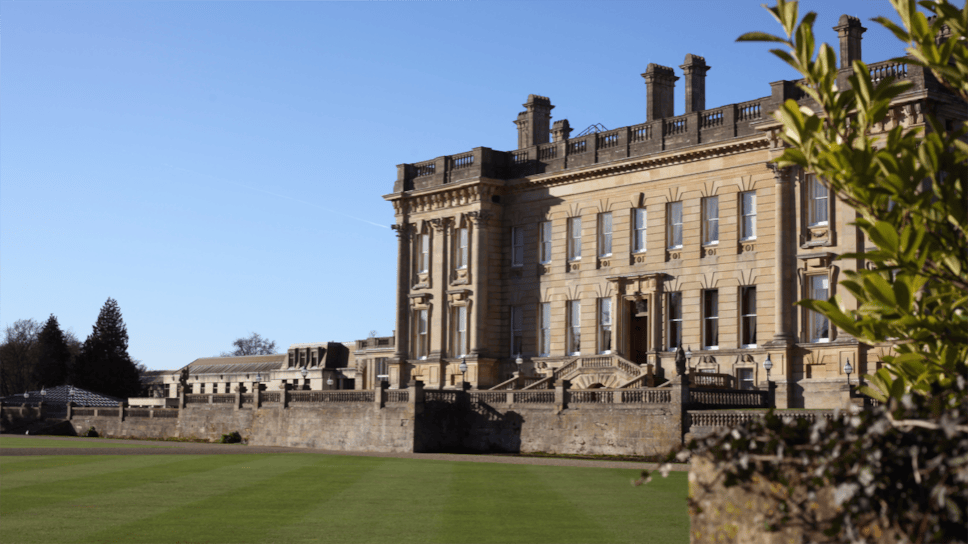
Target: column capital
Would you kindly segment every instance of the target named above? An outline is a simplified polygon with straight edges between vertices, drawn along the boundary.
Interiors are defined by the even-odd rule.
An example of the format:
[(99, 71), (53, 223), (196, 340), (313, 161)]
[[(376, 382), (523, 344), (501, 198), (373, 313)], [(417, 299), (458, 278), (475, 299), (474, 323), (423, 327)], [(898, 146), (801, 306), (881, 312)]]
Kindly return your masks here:
[(449, 226), (451, 222), (451, 218), (434, 218), (427, 221), (432, 227), (436, 232), (440, 233), (445, 231)]
[(767, 166), (773, 174), (775, 180), (777, 184), (789, 182), (793, 178), (792, 174), (795, 167), (780, 167), (774, 162), (768, 162)]
[(394, 230), (398, 238), (403, 239), (412, 239), (415, 230), (413, 225), (408, 223), (397, 224), (391, 225), (391, 229)]
[(480, 227), (486, 227), (488, 222), (493, 215), (489, 212), (482, 210), (478, 211), (474, 211), (466, 213), (465, 217), (472, 222), (475, 226)]

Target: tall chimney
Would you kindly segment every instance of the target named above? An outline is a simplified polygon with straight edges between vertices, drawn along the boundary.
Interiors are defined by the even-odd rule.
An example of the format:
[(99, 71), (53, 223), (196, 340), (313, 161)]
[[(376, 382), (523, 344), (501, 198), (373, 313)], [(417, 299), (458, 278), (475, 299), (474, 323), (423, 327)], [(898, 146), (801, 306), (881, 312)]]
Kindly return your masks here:
[(647, 113), (648, 121), (654, 121), (660, 119), (674, 116), (674, 91), (675, 83), (679, 78), (675, 76), (672, 68), (650, 63), (647, 68), (646, 72), (640, 75), (645, 79), (647, 88)]
[(833, 30), (837, 31), (839, 36), (840, 56), (840, 69), (850, 68), (854, 60), (862, 60), (862, 52), (861, 47), (862, 35), (867, 29), (861, 25), (860, 20), (856, 17), (845, 15), (841, 16), (837, 26), (833, 27)]
[(706, 64), (704, 57), (687, 53), (685, 57), (684, 64), (679, 67), (683, 70), (685, 78), (685, 113), (699, 112), (705, 110), (705, 73), (712, 68)]
[(521, 149), (549, 142), (549, 126), (551, 118), (551, 111), (554, 107), (551, 103), (549, 98), (541, 96), (530, 94), (524, 106), (526, 111), (519, 113), (516, 121), (514, 121), (518, 128), (518, 149)]

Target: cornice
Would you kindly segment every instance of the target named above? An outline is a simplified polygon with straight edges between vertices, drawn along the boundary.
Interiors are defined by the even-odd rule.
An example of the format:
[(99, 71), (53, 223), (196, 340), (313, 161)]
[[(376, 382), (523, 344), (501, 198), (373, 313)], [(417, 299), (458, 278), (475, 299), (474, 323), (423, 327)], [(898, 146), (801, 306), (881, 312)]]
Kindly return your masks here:
[(509, 181), (508, 190), (513, 193), (523, 192), (539, 187), (548, 187), (628, 173), (726, 156), (752, 151), (769, 149), (770, 143), (762, 134), (720, 143), (714, 145), (706, 144), (683, 149), (678, 149), (651, 155), (631, 158), (583, 168), (533, 176)]

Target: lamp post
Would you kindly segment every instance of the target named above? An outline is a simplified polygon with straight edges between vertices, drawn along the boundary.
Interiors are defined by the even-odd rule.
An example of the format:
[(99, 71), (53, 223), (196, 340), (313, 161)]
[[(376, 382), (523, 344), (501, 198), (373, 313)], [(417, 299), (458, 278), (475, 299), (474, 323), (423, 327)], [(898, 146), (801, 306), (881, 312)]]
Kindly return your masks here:
[(326, 383), (328, 386), (331, 390), (334, 383), (334, 382), (333, 378), (331, 376), (327, 378)]
[(844, 370), (847, 375), (847, 380), (848, 388), (850, 385), (850, 375), (853, 371), (853, 367), (851, 365), (849, 361), (849, 357), (848, 357), (844, 366)]
[(258, 390), (261, 390), (261, 373), (257, 373), (256, 377), (255, 378), (255, 384), (254, 388)]
[(767, 375), (767, 385), (769, 389), (770, 377), (770, 372), (773, 366), (773, 364), (770, 358), (769, 353), (766, 359), (763, 363), (763, 366), (766, 371)]
[(25, 402), (29, 397), (29, 395), (27, 391), (25, 391), (23, 397), (24, 395)]
[(462, 386), (462, 390), (465, 389), (465, 382), (466, 384), (465, 374), (468, 368), (466, 361), (466, 356), (462, 361), (459, 366), (459, 370), (461, 371), (462, 375), (462, 380), (461, 384)]
[(303, 385), (305, 389), (306, 387), (306, 380), (308, 375), (308, 371), (306, 367), (301, 368), (301, 374), (303, 378), (304, 382)]

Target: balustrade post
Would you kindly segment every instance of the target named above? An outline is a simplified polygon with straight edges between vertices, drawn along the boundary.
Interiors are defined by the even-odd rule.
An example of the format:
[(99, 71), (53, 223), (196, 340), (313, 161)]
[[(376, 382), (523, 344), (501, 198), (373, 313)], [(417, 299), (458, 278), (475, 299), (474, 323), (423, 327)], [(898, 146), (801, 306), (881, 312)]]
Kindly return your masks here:
[(210, 405), (214, 404), (214, 393), (208, 395), (208, 404)]
[(560, 379), (555, 386), (555, 395), (554, 399), (556, 411), (560, 412), (568, 407), (568, 390), (570, 387), (570, 380)]
[(124, 420), (124, 412), (125, 402), (121, 400), (118, 404), (118, 416), (119, 422), (123, 422)]
[(280, 393), (280, 397), (282, 408), (284, 409), (288, 407), (288, 390), (289, 384), (283, 382), (282, 387)]
[(623, 389), (615, 389), (612, 393), (613, 396), (612, 401), (613, 404), (623, 404)]
[(261, 405), (261, 387), (260, 383), (255, 383), (253, 389), (252, 393), (253, 397), (253, 409), (259, 409)]
[(179, 391), (179, 400), (178, 405), (179, 409), (182, 409), (186, 407), (185, 390), (183, 386)]
[(514, 400), (514, 393), (510, 391), (509, 390), (506, 394), (506, 403), (510, 405), (511, 404), (513, 404)]
[(242, 396), (241, 387), (235, 391), (234, 396), (235, 394), (234, 401), (234, 411), (240, 410), (242, 405)]
[(378, 410), (384, 408), (386, 401), (386, 390), (389, 386), (389, 382), (381, 380), (378, 380), (374, 389), (374, 402), (375, 406)]
[(67, 412), (66, 414), (67, 420), (71, 420), (73, 416), (73, 402), (67, 402), (66, 407)]

